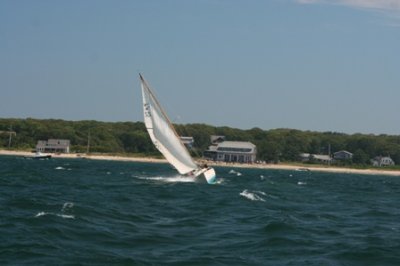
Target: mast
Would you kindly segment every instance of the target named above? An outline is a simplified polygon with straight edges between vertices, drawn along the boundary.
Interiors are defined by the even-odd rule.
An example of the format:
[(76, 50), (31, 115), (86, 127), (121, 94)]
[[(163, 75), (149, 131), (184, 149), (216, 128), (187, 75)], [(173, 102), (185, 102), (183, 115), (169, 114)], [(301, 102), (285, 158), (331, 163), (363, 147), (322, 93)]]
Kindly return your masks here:
[(10, 126), (9, 131), (9, 137), (8, 148), (12, 147), (11, 146), (12, 136), (12, 126)]

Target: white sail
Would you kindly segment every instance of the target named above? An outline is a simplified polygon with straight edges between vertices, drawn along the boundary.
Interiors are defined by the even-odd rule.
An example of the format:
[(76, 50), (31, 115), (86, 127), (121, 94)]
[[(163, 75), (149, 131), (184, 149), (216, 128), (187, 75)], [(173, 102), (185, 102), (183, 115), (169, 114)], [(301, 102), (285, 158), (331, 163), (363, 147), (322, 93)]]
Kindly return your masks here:
[(194, 170), (198, 170), (199, 168), (193, 160), (186, 148), (175, 131), (170, 121), (155, 97), (155, 96), (146, 82), (140, 74), (143, 102), (144, 122), (151, 139), (156, 148), (161, 152), (171, 165), (175, 167), (180, 174), (186, 174)]

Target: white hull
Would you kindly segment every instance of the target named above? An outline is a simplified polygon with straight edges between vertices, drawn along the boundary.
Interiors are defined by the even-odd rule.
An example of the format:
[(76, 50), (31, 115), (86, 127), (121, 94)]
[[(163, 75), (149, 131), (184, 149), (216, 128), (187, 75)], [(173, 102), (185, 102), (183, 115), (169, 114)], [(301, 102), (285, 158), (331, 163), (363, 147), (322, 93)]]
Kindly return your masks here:
[(36, 154), (32, 156), (25, 156), (25, 158), (34, 159), (49, 159), (53, 156), (49, 154), (43, 154), (39, 152), (36, 152)]
[(205, 168), (201, 169), (195, 173), (195, 176), (198, 178), (204, 178), (207, 182), (209, 184), (215, 184), (216, 182), (216, 174), (214, 169), (210, 167), (209, 168)]

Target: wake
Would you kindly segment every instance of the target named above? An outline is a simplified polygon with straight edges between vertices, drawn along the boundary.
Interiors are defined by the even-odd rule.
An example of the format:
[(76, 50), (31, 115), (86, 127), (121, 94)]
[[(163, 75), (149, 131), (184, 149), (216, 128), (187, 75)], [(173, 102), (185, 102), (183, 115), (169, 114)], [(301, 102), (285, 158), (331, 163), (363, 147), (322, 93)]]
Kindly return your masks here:
[(159, 176), (153, 177), (143, 177), (137, 176), (135, 177), (142, 180), (159, 181), (157, 182), (170, 183), (193, 183), (198, 182), (196, 177), (191, 177), (176, 175), (178, 176), (166, 177)]

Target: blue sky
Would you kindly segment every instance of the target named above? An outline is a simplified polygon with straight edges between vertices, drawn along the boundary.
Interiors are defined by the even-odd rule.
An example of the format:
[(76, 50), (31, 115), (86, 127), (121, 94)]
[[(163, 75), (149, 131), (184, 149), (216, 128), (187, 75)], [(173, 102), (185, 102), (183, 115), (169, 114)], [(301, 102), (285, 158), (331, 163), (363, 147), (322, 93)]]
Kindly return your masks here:
[(242, 0), (94, 1), (55, 1), (1, 0), (0, 5), (0, 117), (27, 118), (53, 118), (71, 120), (142, 121), (141, 97), (138, 76), (138, 72), (142, 73), (151, 85), (172, 120), (178, 123), (202, 123), (246, 129), (257, 127), (264, 129), (283, 128), (351, 133), (400, 134), (400, 73), (400, 0), (258, 0), (248, 1)]

